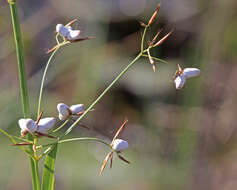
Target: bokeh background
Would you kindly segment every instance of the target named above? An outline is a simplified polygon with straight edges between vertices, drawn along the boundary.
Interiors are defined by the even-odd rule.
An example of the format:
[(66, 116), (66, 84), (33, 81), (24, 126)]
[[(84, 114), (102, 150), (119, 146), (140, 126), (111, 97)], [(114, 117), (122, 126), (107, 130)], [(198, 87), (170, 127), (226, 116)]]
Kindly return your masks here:
[[(126, 116), (129, 120), (129, 124), (120, 137), (128, 141), (131, 147), (122, 154), (133, 164), (128, 165), (115, 158), (112, 170), (106, 168), (102, 176), (97, 175), (102, 162), (109, 150), (101, 144), (90, 142), (76, 142), (60, 145), (56, 165), (56, 190), (71, 189), (126, 189), (133, 190), (156, 189), (231, 190), (237, 189), (237, 126), (236, 122), (237, 104), (237, 36), (237, 0), (163, 0), (157, 21), (149, 30), (146, 42), (150, 41), (159, 28), (163, 28), (162, 36), (175, 27), (174, 32), (162, 46), (152, 51), (152, 55), (170, 62), (166, 64), (157, 62), (157, 73), (153, 72), (148, 59), (141, 58), (122, 79), (103, 99), (96, 107), (95, 111), (87, 116), (81, 123), (91, 128), (87, 130), (79, 127), (73, 130), (69, 137), (95, 136), (110, 141)], [(71, 104), (82, 103), (88, 106), (126, 65), (135, 57), (139, 50), (142, 31), (138, 21), (147, 22), (159, 2), (155, 0), (92, 0), (88, 1), (78, 0), (17, 0), (22, 30), (25, 61), (27, 71), (32, 117), (36, 117), (37, 100), (42, 73), (49, 56), (44, 52), (55, 45), (55, 24), (66, 23), (75, 18), (79, 21), (73, 26), (81, 29), (85, 35), (95, 36), (95, 39), (73, 44), (60, 49), (49, 68), (43, 99), (42, 108), (45, 116), (57, 116), (56, 105), (60, 102)], [(19, 135), (18, 119), (22, 117), (22, 112), (14, 42), (9, 7), (5, 0), (0, 2), (0, 127), (12, 134)], [(9, 146), (10, 142), (6, 137), (0, 134), (0, 189), (9, 190), (21, 189), (31, 190), (30, 170), (28, 158), (19, 149)], [(177, 68), (177, 64), (187, 67), (196, 67), (201, 69), (201, 77), (188, 80), (183, 90), (176, 91), (171, 77)]]

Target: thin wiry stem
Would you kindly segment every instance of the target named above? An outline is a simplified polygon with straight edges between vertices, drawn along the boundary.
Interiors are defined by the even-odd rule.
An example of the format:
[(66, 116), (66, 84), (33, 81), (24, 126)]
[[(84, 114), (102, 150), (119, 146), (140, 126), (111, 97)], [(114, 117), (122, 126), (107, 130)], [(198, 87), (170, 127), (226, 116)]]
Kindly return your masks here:
[(41, 107), (42, 97), (44, 84), (47, 72), (52, 59), (53, 58), (55, 54), (58, 50), (60, 47), (59, 45), (53, 52), (50, 56), (45, 67), (45, 68), (41, 82), (40, 93), (39, 92), (38, 107), (37, 116), (39, 116), (41, 111)]
[(142, 53), (139, 53), (135, 59), (134, 57), (134, 60), (127, 65), (120, 73), (110, 84), (101, 94), (85, 111), (75, 122), (71, 125), (62, 137), (65, 136), (70, 133), (73, 128), (80, 122), (78, 121), (81, 121), (92, 108), (93, 110), (93, 108), (102, 98), (116, 83), (127, 71), (137, 60), (141, 57)]
[[(152, 58), (153, 59), (160, 62), (167, 64), (168, 62), (164, 60), (151, 56)], [(148, 55), (144, 54), (141, 55), (144, 57), (150, 57)]]

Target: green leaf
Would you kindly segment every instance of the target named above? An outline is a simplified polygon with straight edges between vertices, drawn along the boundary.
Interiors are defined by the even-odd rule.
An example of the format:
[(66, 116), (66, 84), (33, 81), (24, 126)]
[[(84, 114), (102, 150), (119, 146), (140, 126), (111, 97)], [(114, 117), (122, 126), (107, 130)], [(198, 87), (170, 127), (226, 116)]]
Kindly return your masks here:
[(15, 139), (9, 134), (4, 130), (0, 128), (0, 133), (1, 133), (7, 137), (11, 140), (13, 144), (16, 144), (17, 143)]
[(58, 144), (56, 144), (52, 146), (52, 149), (50, 153), (46, 156), (44, 166), (42, 182), (41, 190), (54, 190), (54, 186), (55, 178), (54, 180), (55, 163), (57, 151), (57, 148)]

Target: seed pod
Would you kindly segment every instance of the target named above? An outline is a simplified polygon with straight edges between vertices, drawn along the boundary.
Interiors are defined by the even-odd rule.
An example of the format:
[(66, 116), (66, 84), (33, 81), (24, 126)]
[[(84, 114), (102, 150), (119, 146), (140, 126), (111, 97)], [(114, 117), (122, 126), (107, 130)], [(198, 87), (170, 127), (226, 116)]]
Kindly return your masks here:
[(182, 74), (178, 76), (174, 79), (175, 86), (176, 84), (176, 89), (180, 89), (183, 88), (184, 85), (186, 81), (186, 78), (184, 74)]
[(84, 109), (84, 105), (82, 104), (78, 104), (70, 106), (69, 110), (70, 109), (71, 110), (72, 114), (76, 114), (83, 111)]
[(118, 151), (120, 151), (128, 148), (128, 142), (124, 140), (120, 139), (115, 139), (112, 146), (113, 150)]
[(46, 131), (52, 128), (55, 124), (56, 123), (56, 119), (53, 117), (46, 117), (48, 118), (44, 118), (39, 121), (38, 126), (37, 132), (44, 133), (48, 132)]
[(21, 135), (24, 136), (29, 132), (30, 133), (34, 133), (36, 131), (37, 127), (36, 122), (29, 118), (26, 119), (20, 119), (18, 122), (19, 126), (21, 129)]
[(193, 77), (201, 75), (200, 74), (200, 70), (196, 68), (186, 68), (183, 70), (183, 74), (184, 74), (186, 78), (190, 78)]
[(68, 119), (66, 118), (70, 115), (69, 106), (67, 106), (67, 105), (63, 103), (59, 103), (57, 106), (57, 109), (59, 113), (59, 119), (61, 120), (63, 120)]

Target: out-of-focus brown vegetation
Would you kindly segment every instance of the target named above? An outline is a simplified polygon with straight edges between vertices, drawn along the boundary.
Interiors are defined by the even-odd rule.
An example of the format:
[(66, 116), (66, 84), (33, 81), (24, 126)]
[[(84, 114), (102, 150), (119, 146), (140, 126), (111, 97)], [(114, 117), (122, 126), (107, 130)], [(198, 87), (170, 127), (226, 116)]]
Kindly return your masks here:
[[(150, 41), (160, 27), (164, 28), (163, 35), (172, 28), (176, 28), (167, 41), (151, 53), (169, 62), (169, 64), (157, 63), (156, 68), (158, 72), (154, 73), (147, 59), (141, 59), (103, 99), (82, 123), (90, 127), (90, 131), (78, 128), (74, 130), (72, 136), (96, 136), (110, 139), (126, 116), (129, 120), (129, 124), (122, 134), (123, 138), (129, 142), (131, 149), (126, 152), (126, 156), (132, 163), (129, 167), (115, 159), (113, 170), (106, 169), (102, 177), (97, 175), (102, 161), (108, 150), (101, 145), (85, 142), (60, 145), (56, 166), (56, 189), (147, 189), (182, 189), (235, 190), (237, 185), (237, 166), (236, 162), (237, 154), (237, 127), (236, 123), (237, 103), (237, 62), (237, 26), (236, 21), (237, 0), (226, 1), (220, 0), (185, 0), (177, 1), (171, 0), (161, 2), (161, 7), (157, 23), (153, 25), (146, 42)], [(55, 45), (54, 30), (57, 23), (66, 23), (75, 18), (79, 20), (78, 24), (73, 24), (87, 34), (97, 38), (65, 47), (58, 52), (49, 70), (42, 108), (45, 115), (57, 115), (56, 108), (57, 103), (62, 102), (69, 104), (78, 103), (90, 104), (119, 72), (135, 55), (140, 47), (141, 33), (140, 21), (147, 22), (158, 2), (154, 0), (119, 0), (113, 1), (99, 0), (87, 1), (67, 0), (35, 1), (19, 0), (18, 4), (24, 43), (25, 62), (27, 70), (32, 114), (35, 118), (40, 81), (45, 64), (48, 58), (46, 50)], [(10, 16), (7, 2), (0, 1), (0, 127), (18, 135), (17, 119), (22, 118), (17, 75), (17, 70)], [(31, 189), (28, 162), (22, 152), (15, 148), (8, 146), (10, 141), (1, 135), (0, 140), (0, 189)], [(176, 91), (172, 79), (178, 63), (185, 67), (196, 67), (201, 69), (201, 77), (190, 79), (182, 90)]]

